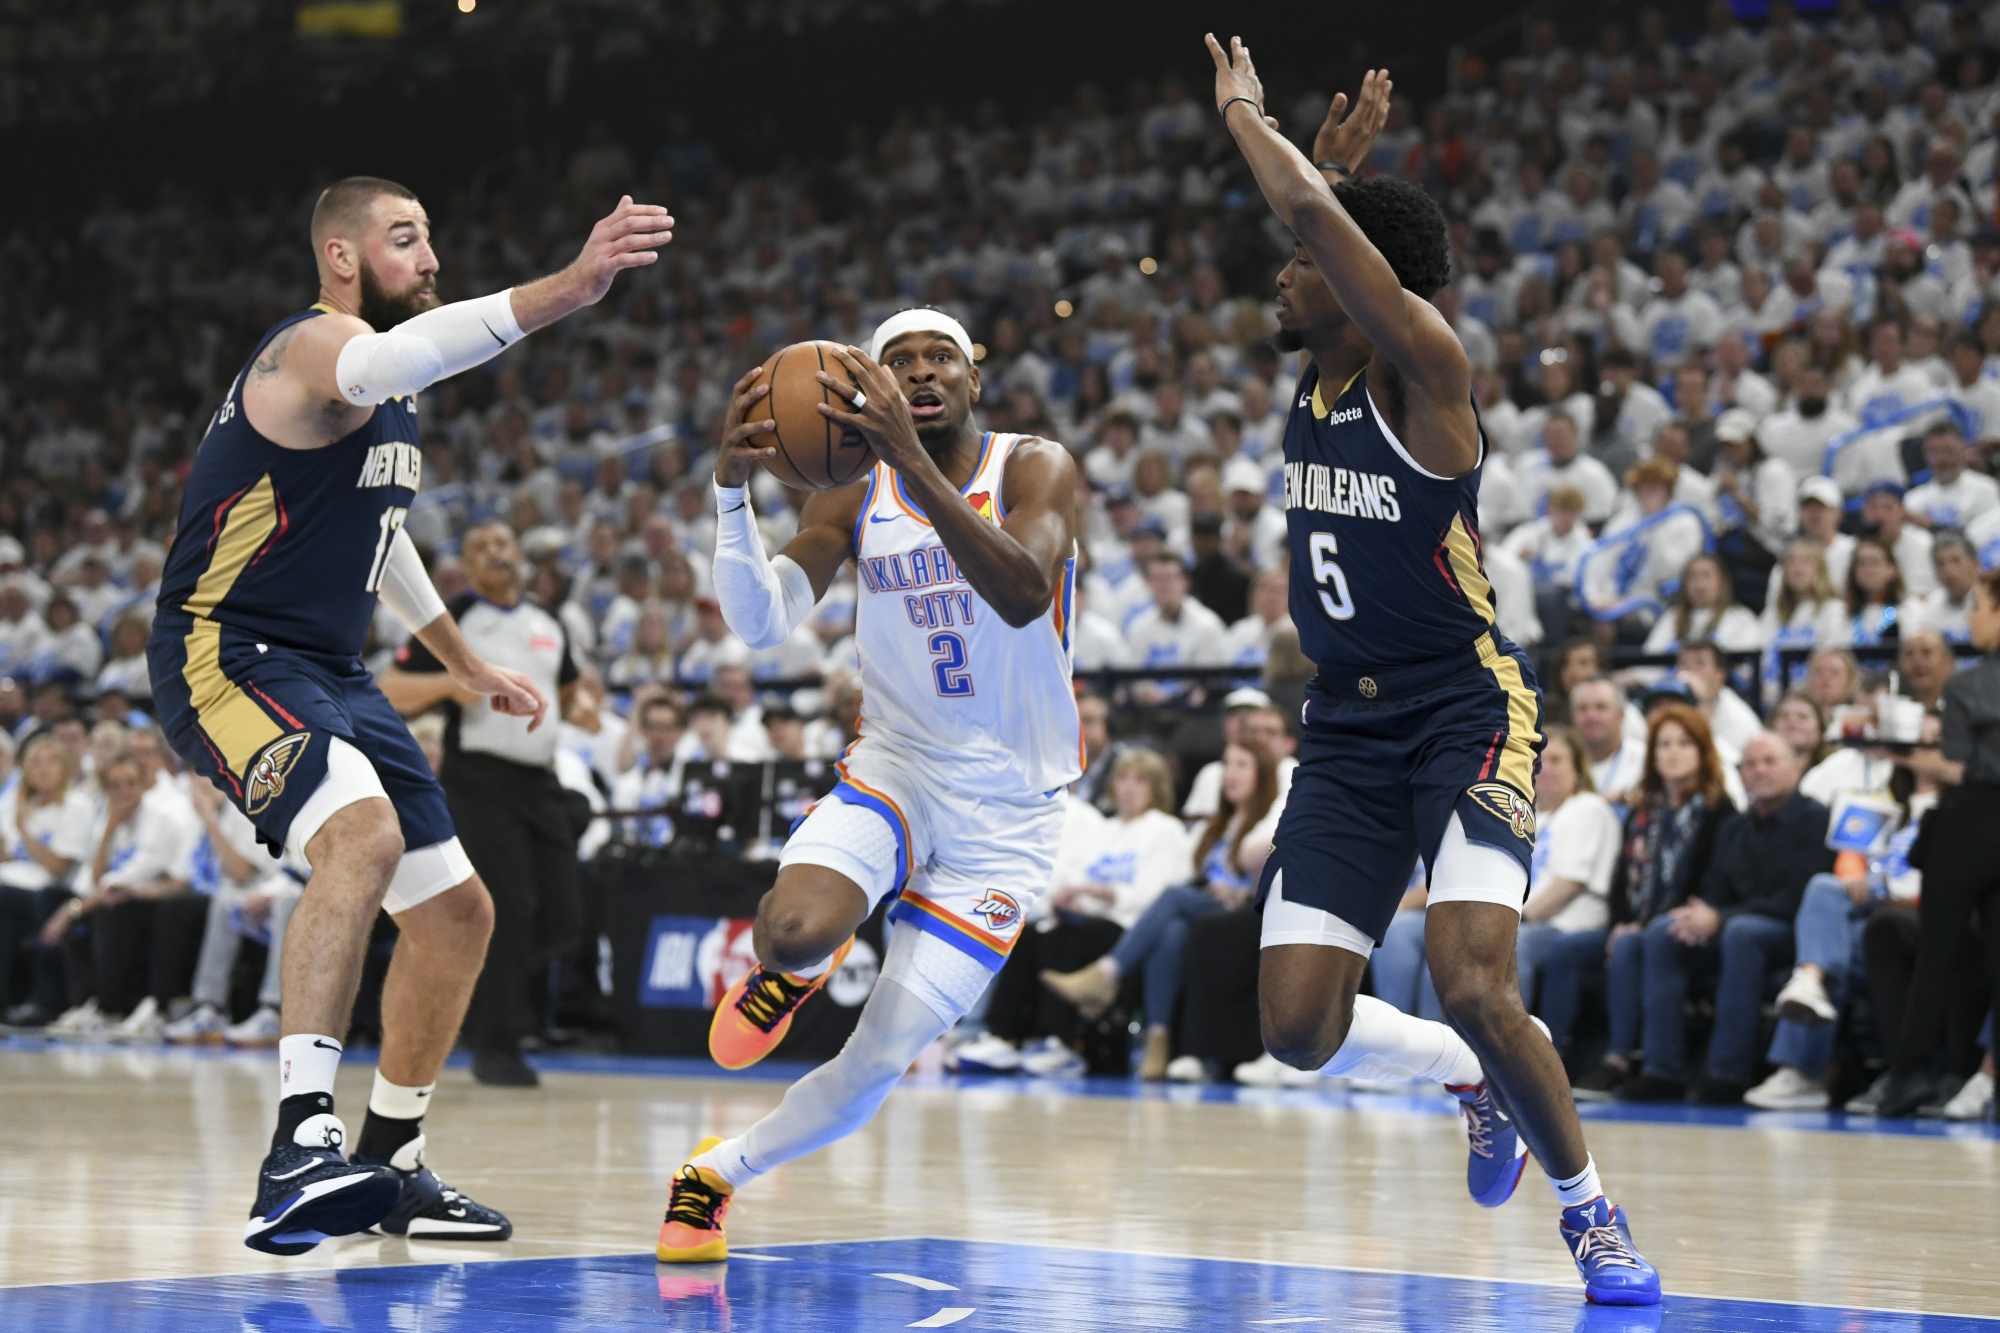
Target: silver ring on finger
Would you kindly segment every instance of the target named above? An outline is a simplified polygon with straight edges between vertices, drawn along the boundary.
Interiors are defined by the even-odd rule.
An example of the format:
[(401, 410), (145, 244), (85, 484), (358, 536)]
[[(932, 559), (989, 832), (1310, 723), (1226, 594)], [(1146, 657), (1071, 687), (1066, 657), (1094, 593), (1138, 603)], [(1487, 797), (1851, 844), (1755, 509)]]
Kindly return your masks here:
[(867, 406), (868, 400), (864, 391), (857, 389), (849, 404), (852, 411), (861, 411)]

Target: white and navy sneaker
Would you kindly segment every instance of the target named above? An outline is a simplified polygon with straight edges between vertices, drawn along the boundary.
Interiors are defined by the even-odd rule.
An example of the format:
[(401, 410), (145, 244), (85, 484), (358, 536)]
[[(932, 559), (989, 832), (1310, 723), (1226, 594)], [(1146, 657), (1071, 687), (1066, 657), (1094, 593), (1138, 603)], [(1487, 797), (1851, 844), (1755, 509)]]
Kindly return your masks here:
[(335, 1115), (323, 1112), (301, 1122), (291, 1143), (275, 1143), (261, 1167), (258, 1196), (244, 1231), (246, 1246), (270, 1254), (295, 1255), (307, 1252), (327, 1238), (360, 1232), (380, 1222), (397, 1207), (403, 1188), (400, 1174), (388, 1167), (349, 1163), (342, 1155), (345, 1127)]
[(512, 1225), (506, 1216), (473, 1200), (441, 1181), (423, 1162), (424, 1136), (420, 1135), (402, 1148), (386, 1165), (400, 1180), (401, 1194), (396, 1207), (372, 1228), (375, 1233), (425, 1240), (504, 1241), (511, 1237)]

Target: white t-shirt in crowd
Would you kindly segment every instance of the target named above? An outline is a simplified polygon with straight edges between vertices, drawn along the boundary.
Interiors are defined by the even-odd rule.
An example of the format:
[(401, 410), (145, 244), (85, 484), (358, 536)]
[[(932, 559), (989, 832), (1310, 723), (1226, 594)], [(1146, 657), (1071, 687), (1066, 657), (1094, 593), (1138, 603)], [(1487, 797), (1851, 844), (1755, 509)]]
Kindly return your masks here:
[(73, 787), (60, 802), (30, 806), (25, 820), (19, 818), (22, 787), (17, 777), (0, 796), (0, 856), (0, 886), (32, 890), (47, 888), (56, 878), (28, 852), (24, 839), (31, 838), (51, 852), (79, 863), (87, 861), (95, 849), (90, 841), (94, 805), (89, 793)]
[(1984, 514), (2000, 509), (2000, 485), (1992, 477), (1968, 470), (1948, 485), (1932, 480), (1912, 488), (1904, 498), (1905, 509), (1912, 515), (1922, 517), (1933, 529), (1963, 527)]
[(1178, 818), (1160, 810), (1149, 810), (1134, 820), (1107, 819), (1072, 864), (1073, 877), (1055, 888), (1092, 883), (1113, 890), (1115, 897), (1108, 906), (1093, 898), (1080, 898), (1073, 911), (1102, 916), (1129, 928), (1165, 888), (1188, 882), (1192, 877), (1192, 836)]
[(1577, 792), (1550, 814), (1539, 816), (1532, 871), (1531, 894), (1552, 880), (1563, 879), (1581, 883), (1585, 889), (1547, 921), (1564, 932), (1598, 929), (1609, 922), (1608, 892), (1619, 854), (1622, 832), (1617, 814), (1603, 797), (1591, 792)]
[(1709, 640), (1725, 651), (1745, 651), (1763, 647), (1767, 639), (1755, 613), (1742, 605), (1730, 605), (1718, 616), (1713, 609), (1696, 608), (1688, 618), (1687, 634), (1676, 633), (1677, 613), (1671, 606), (1655, 621), (1645, 641), (1644, 652), (1663, 653), (1673, 651), (1683, 642)]
[(1785, 461), (1799, 477), (1821, 474), (1827, 444), (1834, 438), (1859, 428), (1859, 421), (1853, 415), (1830, 406), (1812, 419), (1802, 416), (1795, 407), (1774, 413), (1757, 427), (1757, 439), (1767, 455)]
[(1190, 595), (1184, 599), (1178, 617), (1170, 620), (1150, 601), (1136, 612), (1124, 628), (1130, 656), (1136, 667), (1190, 667), (1228, 664), (1223, 649), (1228, 628), (1218, 615)]

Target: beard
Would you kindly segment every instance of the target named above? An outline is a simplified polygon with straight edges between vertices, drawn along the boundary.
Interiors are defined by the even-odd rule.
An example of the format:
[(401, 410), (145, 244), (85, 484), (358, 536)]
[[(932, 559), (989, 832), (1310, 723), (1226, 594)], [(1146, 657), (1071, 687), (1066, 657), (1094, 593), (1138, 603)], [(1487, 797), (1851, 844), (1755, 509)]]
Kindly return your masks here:
[(1800, 415), (1807, 419), (1817, 418), (1826, 410), (1827, 400), (1822, 398), (1800, 399), (1798, 405)]
[(359, 316), (378, 332), (387, 331), (436, 304), (434, 279), (427, 277), (418, 278), (404, 291), (391, 293), (384, 288), (371, 265), (364, 258), (360, 266), (361, 300)]
[(1302, 330), (1291, 329), (1280, 324), (1272, 336), (1271, 340), (1274, 347), (1281, 353), (1295, 353), (1305, 349), (1305, 341)]

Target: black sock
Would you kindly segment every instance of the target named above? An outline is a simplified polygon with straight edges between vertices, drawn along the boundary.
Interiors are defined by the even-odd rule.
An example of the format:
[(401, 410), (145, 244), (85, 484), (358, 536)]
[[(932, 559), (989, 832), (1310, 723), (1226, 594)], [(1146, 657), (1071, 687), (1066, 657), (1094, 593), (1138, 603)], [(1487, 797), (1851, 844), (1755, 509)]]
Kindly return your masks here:
[(375, 1162), (387, 1162), (403, 1147), (420, 1136), (423, 1131), (423, 1118), (399, 1119), (381, 1115), (371, 1108), (366, 1115), (354, 1157)]
[(283, 1098), (280, 1102), (277, 1127), (273, 1137), (273, 1145), (292, 1143), (298, 1127), (309, 1118), (322, 1113), (331, 1114), (335, 1105), (330, 1093), (303, 1093)]

